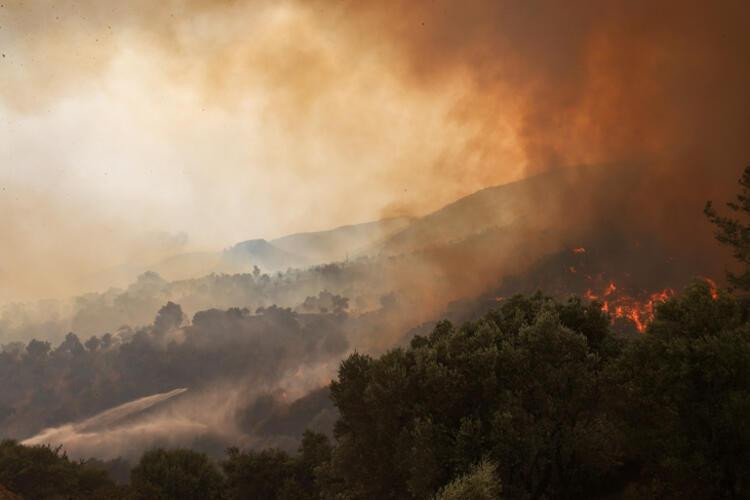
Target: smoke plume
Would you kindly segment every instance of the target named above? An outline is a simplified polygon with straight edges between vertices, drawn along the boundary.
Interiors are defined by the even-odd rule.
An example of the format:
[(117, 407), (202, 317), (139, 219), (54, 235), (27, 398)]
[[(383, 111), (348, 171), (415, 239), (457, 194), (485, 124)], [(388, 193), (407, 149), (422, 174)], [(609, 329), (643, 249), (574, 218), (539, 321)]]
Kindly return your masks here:
[[(157, 230), (188, 231), (196, 246), (311, 228), (303, 215), (316, 205), (319, 228), (384, 215), (422, 213), (477, 189), (563, 165), (600, 164), (602, 184), (585, 179), (573, 186), (576, 195), (564, 205), (580, 204), (588, 212), (599, 210), (600, 190), (613, 190), (630, 204), (619, 217), (682, 235), (692, 231), (696, 218), (675, 222), (675, 212), (699, 213), (705, 199), (724, 197), (749, 157), (750, 109), (746, 2), (732, 0), (711, 6), (698, 1), (524, 2), (478, 0), (415, 2), (404, 1), (268, 2), (262, 0), (137, 2), (115, 5), (92, 1), (30, 2), (12, 0), (0, 8), (3, 83), (0, 94), (5, 111), (3, 163), (11, 167), (0, 178), (5, 188), (0, 205), (17, 222), (27, 212), (60, 214), (101, 236), (117, 226), (125, 235), (145, 219)], [(66, 258), (72, 252), (54, 243), (78, 227), (32, 220), (23, 232), (15, 223), (2, 229), (13, 244), (3, 246), (3, 260), (11, 263), (30, 249), (41, 259), (64, 264), (67, 274), (55, 277), (57, 265), (40, 274), (16, 265), (3, 266), (4, 280), (21, 284), (30, 275), (27, 296), (48, 282), (77, 280), (72, 270), (90, 271), (130, 258), (126, 243), (98, 251), (90, 242), (87, 259)], [(611, 181), (631, 176), (636, 182)]]

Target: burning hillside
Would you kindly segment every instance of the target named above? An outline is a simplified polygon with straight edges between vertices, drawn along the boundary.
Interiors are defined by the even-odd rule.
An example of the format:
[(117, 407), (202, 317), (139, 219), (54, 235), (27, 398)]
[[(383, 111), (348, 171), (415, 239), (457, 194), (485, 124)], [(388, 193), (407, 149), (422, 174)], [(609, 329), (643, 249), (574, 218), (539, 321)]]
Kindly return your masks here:
[(638, 331), (643, 333), (648, 323), (653, 320), (655, 307), (659, 304), (665, 302), (671, 297), (675, 295), (675, 291), (670, 288), (666, 288), (661, 291), (652, 293), (645, 299), (639, 300), (629, 293), (619, 290), (615, 282), (610, 282), (601, 295), (596, 295), (589, 289), (584, 293), (584, 297), (589, 300), (600, 302), (602, 310), (610, 315), (613, 323), (618, 320), (623, 319), (631, 321)]
[[(0, 483), (27, 498), (120, 498), (44, 486), (57, 474), (26, 473), (44, 460), (20, 460), (29, 449), (87, 473), (76, 458), (133, 459), (157, 445), (181, 448), (146, 453), (132, 476), (132, 498), (464, 499), (461, 488), (489, 483), (484, 499), (511, 498), (750, 498), (750, 298), (750, 235), (750, 166), (741, 178), (737, 202), (714, 209), (709, 200), (729, 200), (738, 171), (750, 161), (750, 1), (436, 0), (130, 0), (8, 0), (0, 6), (0, 439)], [(192, 455), (209, 468), (230, 448), (207, 493), (190, 484), (180, 467), (162, 467), (147, 484), (149, 465)], [(193, 491), (158, 493), (176, 485)]]
[(552, 253), (541, 259), (528, 269), (503, 279), (500, 285), (483, 295), (481, 311), (491, 308), (493, 303), (501, 302), (518, 293), (533, 293), (540, 291), (562, 299), (572, 296), (600, 304), (601, 309), (610, 316), (612, 324), (619, 331), (643, 332), (654, 317), (656, 308), (662, 303), (675, 296), (693, 279), (701, 279), (707, 281), (713, 297), (717, 297), (717, 283), (712, 277), (722, 276), (723, 270), (711, 259), (703, 258), (696, 252), (672, 252), (667, 243), (654, 240), (640, 239), (628, 242), (624, 235), (609, 231), (600, 231), (585, 244), (572, 245), (567, 249)]

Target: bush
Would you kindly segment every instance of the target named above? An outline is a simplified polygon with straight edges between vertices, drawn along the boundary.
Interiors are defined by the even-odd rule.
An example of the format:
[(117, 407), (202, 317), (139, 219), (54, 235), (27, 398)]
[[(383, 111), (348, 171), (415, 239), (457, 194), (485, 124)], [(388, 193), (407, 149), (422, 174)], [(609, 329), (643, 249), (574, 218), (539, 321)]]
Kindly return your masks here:
[(131, 472), (131, 487), (135, 498), (154, 500), (210, 500), (223, 498), (223, 478), (217, 468), (208, 458), (205, 454), (186, 449), (174, 449), (170, 450), (156, 449), (147, 452), (142, 456), (139, 463)]
[(47, 446), (23, 446), (12, 440), (0, 441), (0, 483), (11, 491), (27, 499), (68, 498), (114, 498), (118, 496), (117, 490), (114, 484), (104, 471), (82, 461), (71, 461), (60, 449)]
[(486, 461), (482, 461), (467, 474), (458, 478), (442, 488), (436, 496), (434, 500), (496, 500), (500, 498), (501, 488), (496, 476), (496, 467), (492, 462)]

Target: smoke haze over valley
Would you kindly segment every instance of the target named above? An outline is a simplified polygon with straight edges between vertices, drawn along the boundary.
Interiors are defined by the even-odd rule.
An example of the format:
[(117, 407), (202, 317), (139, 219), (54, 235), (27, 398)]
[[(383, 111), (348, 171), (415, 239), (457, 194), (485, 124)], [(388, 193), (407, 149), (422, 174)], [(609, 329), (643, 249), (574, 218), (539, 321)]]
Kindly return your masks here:
[(492, 312), (539, 291), (556, 300), (594, 309), (617, 341), (645, 336), (661, 305), (698, 286), (716, 300), (723, 300), (727, 273), (740, 269), (748, 254), (716, 243), (742, 244), (747, 236), (724, 237), (706, 220), (705, 202), (732, 200), (742, 168), (750, 163), (750, 4), (742, 1), (531, 1), (169, 0), (165, 1), (7, 0), (0, 7), (0, 434), (26, 446), (59, 445), (72, 457), (135, 464), (145, 449), (188, 446), (215, 460), (228, 448), (297, 450), (306, 429), (343, 441), (349, 429), (341, 419), (346, 362), (364, 356), (390, 358), (441, 340), (445, 323), (506, 325)]
[[(473, 1), (462, 8), (445, 1), (423, 9), (398, 2), (191, 1), (107, 3), (82, 0), (57, 2), (12, 0), (0, 8), (2, 63), (0, 207), (3, 214), (2, 301), (56, 297), (108, 287), (83, 279), (116, 266), (148, 266), (178, 252), (219, 250), (249, 238), (267, 238), (394, 216), (424, 214), (471, 192), (566, 164), (641, 164), (647, 173), (631, 187), (645, 212), (626, 216), (662, 227), (684, 201), (697, 204), (727, 192), (747, 156), (747, 71), (744, 29), (746, 4), (732, 1), (707, 13), (698, 2), (612, 2), (605, 6), (582, 1), (570, 10), (544, 1), (515, 9), (504, 3)], [(598, 187), (583, 183), (574, 187), (585, 201)]]

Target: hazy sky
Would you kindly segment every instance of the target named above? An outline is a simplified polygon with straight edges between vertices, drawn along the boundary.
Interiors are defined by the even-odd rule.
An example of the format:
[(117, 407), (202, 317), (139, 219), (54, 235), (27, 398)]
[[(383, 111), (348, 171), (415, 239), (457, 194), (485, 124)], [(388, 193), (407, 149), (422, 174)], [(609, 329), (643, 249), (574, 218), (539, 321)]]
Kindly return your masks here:
[[(350, 34), (337, 31), (337, 22), (319, 20), (314, 10), (287, 2), (232, 2), (205, 9), (195, 2), (166, 2), (160, 7), (150, 7), (151, 2), (38, 1), (5, 3), (0, 10), (0, 202), (0, 227), (5, 241), (0, 251), (0, 291), (23, 296), (64, 285), (77, 274), (133, 260), (145, 261), (179, 250), (187, 235), (186, 249), (219, 249), (242, 239), (321, 229), (406, 212), (423, 212), (482, 186), (479, 181), (455, 182), (462, 169), (456, 169), (441, 182), (434, 178), (435, 165), (462, 153), (468, 133), (463, 123), (451, 117), (462, 91), (459, 81), (437, 93), (404, 85), (385, 50), (366, 50), (349, 42)], [(507, 165), (492, 178), (492, 183), (520, 177), (522, 165), (509, 149)]]
[[(127, 262), (148, 262), (185, 249), (219, 249), (243, 239), (319, 229), (404, 213), (423, 213), (482, 187), (503, 183), (555, 165), (633, 159), (653, 161), (655, 175), (674, 172), (678, 164), (690, 169), (689, 177), (703, 187), (720, 160), (727, 179), (735, 178), (747, 151), (748, 78), (746, 26), (748, 2), (728, 0), (715, 10), (702, 2), (591, 1), (561, 2), (448, 1), (260, 0), (2, 0), (0, 18), (0, 299), (58, 295), (77, 289), (77, 276)], [(707, 194), (680, 187), (661, 194), (690, 192), (699, 200)]]

